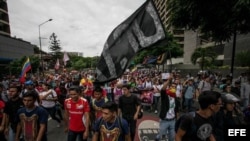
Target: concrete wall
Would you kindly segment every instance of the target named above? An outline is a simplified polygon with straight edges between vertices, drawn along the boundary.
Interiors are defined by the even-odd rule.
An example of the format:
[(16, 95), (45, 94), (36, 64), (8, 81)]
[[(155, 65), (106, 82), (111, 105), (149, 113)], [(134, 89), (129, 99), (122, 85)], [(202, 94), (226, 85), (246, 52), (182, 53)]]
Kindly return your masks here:
[[(250, 34), (246, 34), (248, 35), (237, 35), (236, 41), (235, 56), (237, 55), (236, 54), (243, 50), (250, 50)], [(229, 65), (230, 67), (231, 63), (232, 53), (233, 41), (233, 37), (229, 42), (225, 44), (224, 53), (224, 65)], [(236, 57), (235, 59), (235, 65), (237, 65), (236, 61)]]
[(186, 64), (192, 64), (191, 61), (191, 56), (194, 51), (197, 47), (197, 39), (198, 41), (197, 36), (198, 38), (197, 32), (189, 31), (185, 31), (184, 34), (184, 48), (183, 63)]
[[(199, 66), (197, 65), (193, 66), (195, 65), (178, 64), (173, 64), (172, 66), (172, 70), (179, 71), (180, 71), (180, 74), (184, 77), (188, 74), (190, 73), (192, 76), (196, 76), (199, 71), (201, 70)], [(236, 68), (235, 70), (234, 68), (234, 78), (238, 77), (242, 73), (244, 73), (250, 71), (250, 70), (246, 68), (244, 69), (245, 68), (240, 69)], [(230, 69), (212, 69), (209, 71), (214, 72), (218, 72), (222, 74), (224, 76), (229, 75), (230, 73)], [(169, 65), (165, 65), (164, 68), (165, 72), (167, 72), (170, 68), (170, 66)], [(160, 70), (162, 71), (162, 66), (160, 66)]]

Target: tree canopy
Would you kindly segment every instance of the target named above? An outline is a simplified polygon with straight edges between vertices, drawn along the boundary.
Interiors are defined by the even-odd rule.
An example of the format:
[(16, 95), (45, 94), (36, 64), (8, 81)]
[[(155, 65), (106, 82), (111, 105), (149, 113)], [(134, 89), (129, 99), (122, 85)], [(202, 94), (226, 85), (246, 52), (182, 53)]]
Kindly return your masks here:
[(200, 66), (203, 71), (205, 67), (206, 68), (212, 65), (217, 57), (218, 55), (213, 51), (211, 47), (207, 47), (209, 48), (196, 48), (194, 52), (191, 57), (191, 62), (195, 65), (197, 63), (199, 63)]
[(56, 35), (57, 34), (53, 33), (52, 34), (49, 39), (50, 39), (50, 44), (49, 48), (52, 53), (53, 59), (54, 62), (56, 59), (62, 58), (62, 54), (61, 49), (62, 49), (60, 45), (60, 40), (58, 40)]
[(246, 50), (248, 51), (242, 51), (236, 54), (236, 61), (240, 66), (245, 67), (250, 67), (250, 57), (249, 53), (250, 55), (250, 50)]
[(173, 26), (179, 28), (183, 28), (195, 30), (199, 29), (203, 33), (207, 36), (212, 38), (213, 40), (218, 42), (225, 41), (229, 41), (236, 31), (241, 34), (249, 33), (250, 29), (250, 17), (249, 19), (250, 12), (250, 0), (169, 0), (168, 5), (171, 11), (170, 20)]
[(135, 62), (135, 64), (141, 64), (146, 56), (154, 56), (156, 57), (164, 53), (169, 52), (171, 53), (171, 57), (170, 55), (167, 55), (167, 59), (171, 58), (175, 58), (183, 55), (183, 49), (178, 45), (176, 41), (174, 41), (173, 35), (169, 33), (166, 33), (166, 39), (159, 44), (156, 45), (147, 49), (143, 50), (136, 55), (133, 62)]

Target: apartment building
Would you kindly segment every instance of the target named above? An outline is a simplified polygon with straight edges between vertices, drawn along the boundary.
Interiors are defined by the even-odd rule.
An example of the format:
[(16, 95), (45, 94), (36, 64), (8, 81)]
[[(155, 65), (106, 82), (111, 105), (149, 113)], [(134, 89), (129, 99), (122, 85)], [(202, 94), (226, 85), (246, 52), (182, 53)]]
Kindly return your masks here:
[(8, 9), (7, 0), (0, 0), (0, 67), (3, 66), (5, 66), (10, 62), (15, 59), (16, 59), (20, 58), (24, 56), (28, 56), (34, 54), (34, 45), (33, 45), (26, 41), (24, 41), (20, 38), (11, 37), (11, 31), (9, 17), (8, 13)]
[[(170, 12), (167, 3), (168, 0), (153, 0), (156, 7), (158, 11), (160, 17), (167, 31), (173, 34), (175, 41), (183, 48), (184, 52), (183, 57), (176, 60), (176, 62), (173, 61), (173, 65), (175, 63), (192, 64), (191, 61), (191, 56), (195, 49), (201, 47), (215, 46), (214, 51), (218, 53), (217, 61), (218, 65), (230, 65), (231, 63), (232, 57), (233, 39), (228, 42), (224, 42), (224, 43), (219, 45), (214, 43), (215, 42), (211, 42), (211, 40), (203, 38), (201, 33), (188, 30), (180, 29), (176, 29), (171, 26), (169, 20), (169, 16)], [(235, 54), (243, 50), (249, 50), (248, 44), (249, 46), (250, 42), (250, 34), (246, 34), (248, 35), (237, 35), (236, 42), (236, 47)], [(237, 64), (237, 62), (234, 63)]]

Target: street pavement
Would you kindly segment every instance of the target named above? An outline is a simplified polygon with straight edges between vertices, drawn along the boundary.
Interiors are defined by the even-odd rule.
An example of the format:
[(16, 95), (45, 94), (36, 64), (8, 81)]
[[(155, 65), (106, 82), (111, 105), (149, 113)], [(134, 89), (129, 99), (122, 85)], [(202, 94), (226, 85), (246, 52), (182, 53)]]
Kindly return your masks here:
[[(147, 107), (144, 107), (144, 114), (142, 118), (137, 121), (137, 129), (136, 134), (135, 141), (154, 141), (154, 140), (156, 136), (159, 132), (159, 119), (158, 114), (160, 113), (155, 114), (154, 111)], [(48, 141), (66, 141), (67, 139), (67, 133), (64, 132), (64, 127), (63, 123), (61, 127), (57, 127), (57, 122), (49, 118), (48, 125), (48, 132), (47, 130), (48, 136)], [(194, 108), (197, 109), (198, 105), (197, 100), (194, 104)], [(91, 141), (91, 138), (89, 138), (88, 141)], [(167, 139), (163, 140), (160, 141), (167, 141)]]
[[(136, 135), (137, 139), (135, 141), (151, 141), (155, 136), (158, 132), (159, 125), (158, 120), (159, 122), (158, 114), (155, 114), (152, 110), (152, 112), (147, 111), (149, 110), (144, 110), (144, 114), (142, 119), (138, 120), (137, 125), (137, 132), (138, 134)], [(64, 125), (60, 126), (62, 127), (57, 127), (57, 123), (56, 121), (49, 118), (48, 123), (48, 129), (47, 133), (48, 137), (48, 141), (67, 141), (67, 133), (64, 132)], [(87, 141), (91, 141), (90, 137)], [(144, 138), (144, 140), (141, 139), (141, 140), (139, 138)]]

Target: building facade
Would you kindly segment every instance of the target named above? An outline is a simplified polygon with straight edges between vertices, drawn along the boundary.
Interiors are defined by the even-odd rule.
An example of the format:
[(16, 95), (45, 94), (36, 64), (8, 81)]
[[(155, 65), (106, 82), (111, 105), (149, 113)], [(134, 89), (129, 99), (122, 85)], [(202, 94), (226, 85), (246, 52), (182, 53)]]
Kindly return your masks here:
[[(201, 33), (182, 29), (174, 29), (170, 24), (169, 20), (170, 12), (167, 3), (168, 0), (153, 0), (156, 7), (158, 11), (160, 17), (167, 31), (173, 34), (175, 40), (180, 46), (184, 51), (183, 57), (177, 59), (179, 60), (175, 62), (179, 64), (181, 59), (183, 64), (192, 64), (191, 61), (191, 56), (196, 48), (214, 46), (214, 50), (218, 55), (217, 60), (219, 65), (230, 65), (232, 60), (232, 51), (233, 41), (231, 40), (220, 45), (216, 45), (215, 43), (208, 39), (203, 38)], [(247, 35), (237, 35), (236, 44), (236, 54), (241, 51), (249, 49), (248, 44), (249, 46), (250, 40), (250, 36), (249, 34)], [(173, 60), (173, 64), (175, 63)]]
[(1, 16), (0, 21), (0, 34), (6, 36), (10, 37), (10, 27), (9, 22), (8, 9), (6, 0), (0, 0), (0, 18)]
[(24, 41), (21, 39), (19, 39), (11, 37), (11, 33), (9, 19), (8, 11), (7, 0), (0, 0), (0, 42), (0, 66), (5, 66), (10, 62), (15, 59), (18, 59), (24, 56), (29, 56), (34, 54), (34, 45), (33, 45), (26, 41)]

